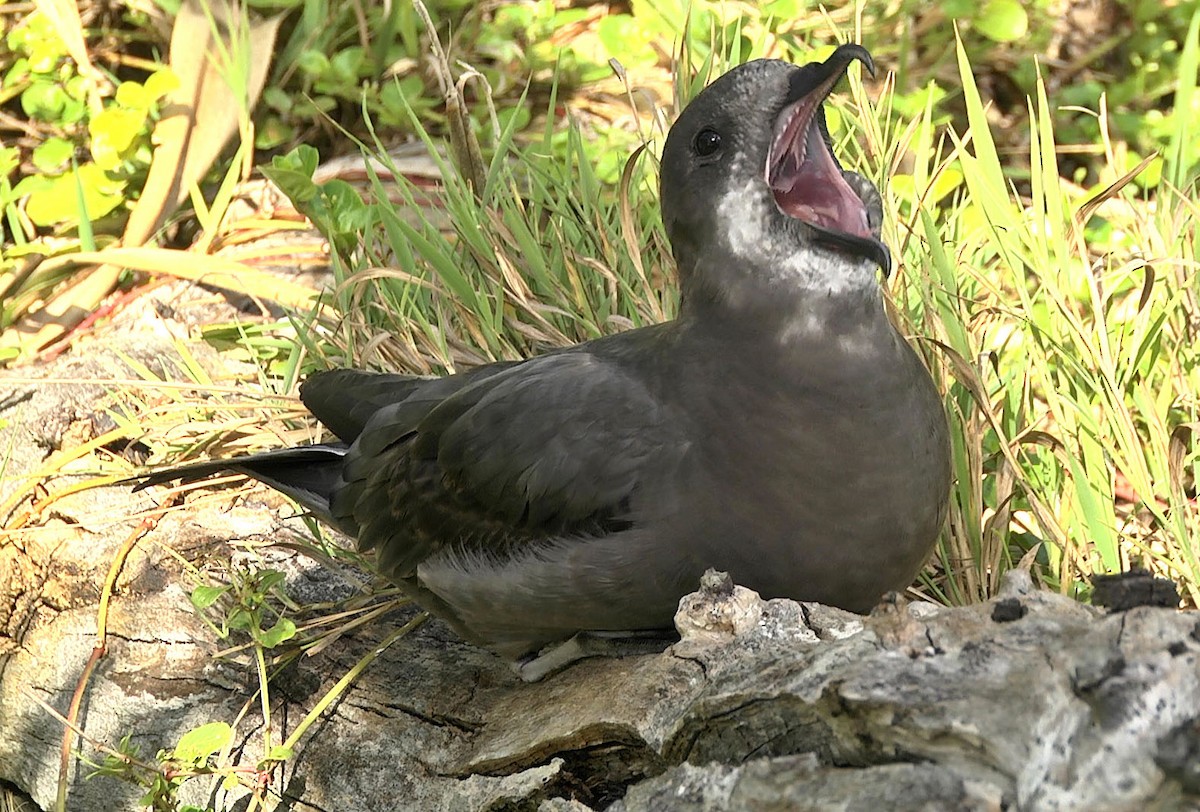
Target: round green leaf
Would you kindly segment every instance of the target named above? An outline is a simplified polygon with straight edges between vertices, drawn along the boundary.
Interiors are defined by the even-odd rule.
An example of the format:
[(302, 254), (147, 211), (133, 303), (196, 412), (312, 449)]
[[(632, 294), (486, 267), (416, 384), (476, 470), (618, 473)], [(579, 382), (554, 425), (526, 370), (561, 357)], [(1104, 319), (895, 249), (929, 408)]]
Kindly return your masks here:
[(1028, 28), (1028, 14), (1017, 0), (989, 0), (983, 6), (973, 23), (980, 33), (996, 42), (1011, 42), (1024, 36)]
[[(37, 226), (48, 226), (64, 223), (77, 224), (82, 216), (95, 220), (111, 212), (123, 202), (125, 182), (110, 178), (96, 163), (88, 163), (79, 167), (78, 172), (68, 172), (52, 180), (46, 185), (31, 193), (26, 204), (26, 213)], [(85, 211), (79, 211), (79, 193), (82, 189)]]
[(268, 761), (285, 761), (293, 756), (294, 752), (292, 748), (281, 745), (275, 745), (270, 750), (266, 759)]
[(831, 135), (836, 135), (841, 133), (844, 128), (844, 124), (842, 115), (838, 109), (828, 104), (824, 110), (827, 127)]
[(911, 174), (896, 174), (890, 178), (887, 185), (887, 189), (892, 195), (901, 200), (909, 202), (915, 202), (917, 197), (916, 193), (915, 180)]
[(324, 78), (330, 82), (347, 84), (356, 87), (365, 61), (365, 53), (362, 47), (354, 46), (339, 51), (333, 56), (329, 63), (330, 70)]
[(297, 132), (295, 127), (275, 116), (269, 116), (255, 129), (255, 147), (261, 150), (269, 150), (277, 148), (295, 140)]
[(88, 127), (91, 138), (90, 146), (93, 158), (97, 164), (106, 169), (116, 169), (127, 158), (134, 141), (141, 132), (146, 120), (146, 111), (111, 107), (96, 115), (89, 123)]
[(84, 77), (76, 75), (71, 77), (64, 82), (63, 87), (68, 97), (74, 100), (83, 101), (87, 101), (88, 88), (88, 84)]
[(0, 86), (11, 88), (29, 76), (30, 72), (30, 66), (27, 58), (22, 57), (15, 60), (7, 71), (0, 80)]
[(960, 169), (950, 165), (936, 178), (927, 197), (928, 203), (936, 203), (960, 187), (963, 183), (964, 178)]
[(798, 0), (774, 0), (764, 4), (761, 9), (762, 13), (766, 16), (788, 21), (796, 19), (800, 17), (806, 4)]
[(156, 71), (147, 78), (144, 84), (145, 91), (151, 99), (156, 101), (179, 87), (180, 83), (177, 75), (169, 68), (164, 67)]
[(57, 172), (68, 163), (74, 151), (74, 143), (64, 138), (53, 136), (46, 139), (33, 150), (32, 159), (35, 166), (39, 171), (49, 174)]
[(319, 76), (325, 72), (329, 66), (329, 61), (325, 55), (317, 50), (306, 50), (301, 53), (296, 60), (296, 65), (303, 73), (313, 76)]
[(148, 110), (153, 101), (146, 89), (141, 83), (133, 81), (120, 82), (116, 90), (115, 100), (121, 106), (135, 110)]
[(19, 165), (20, 153), (16, 147), (6, 147), (0, 146), (0, 177), (8, 176)]
[(27, 42), (25, 50), (29, 57), (31, 70), (36, 73), (48, 74), (52, 73), (60, 61), (66, 54), (65, 46), (56, 36), (30, 38)]
[(601, 18), (597, 28), (597, 35), (605, 50), (610, 55), (617, 58), (626, 68), (655, 65), (659, 55), (651, 43), (652, 37), (635, 18), (627, 14), (613, 14)]
[(61, 115), (68, 101), (67, 95), (61, 86), (56, 83), (44, 80), (36, 80), (21, 93), (21, 105), (24, 112), (29, 118), (49, 122), (57, 121)]
[(261, 95), (261, 101), (271, 108), (277, 111), (287, 113), (292, 107), (292, 100), (290, 95), (282, 89), (277, 87), (265, 87)]

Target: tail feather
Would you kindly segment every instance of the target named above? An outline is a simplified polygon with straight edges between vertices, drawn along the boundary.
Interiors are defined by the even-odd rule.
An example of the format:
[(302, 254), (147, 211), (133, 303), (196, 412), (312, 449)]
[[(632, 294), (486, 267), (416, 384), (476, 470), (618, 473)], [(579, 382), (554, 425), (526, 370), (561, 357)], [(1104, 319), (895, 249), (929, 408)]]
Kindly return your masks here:
[(335, 527), (339, 525), (330, 514), (330, 500), (341, 478), (343, 462), (348, 446), (339, 443), (308, 445), (222, 460), (212, 460), (171, 467), (131, 479), (136, 482), (134, 492), (153, 486), (175, 481), (190, 483), (221, 473), (240, 473), (255, 479), (285, 494), (313, 513), (317, 518)]

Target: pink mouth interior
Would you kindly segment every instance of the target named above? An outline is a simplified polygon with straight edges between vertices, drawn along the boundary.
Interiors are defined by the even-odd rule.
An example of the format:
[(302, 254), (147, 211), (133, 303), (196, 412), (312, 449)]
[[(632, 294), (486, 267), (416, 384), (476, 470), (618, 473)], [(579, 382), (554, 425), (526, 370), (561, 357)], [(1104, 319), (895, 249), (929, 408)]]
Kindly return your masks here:
[(814, 115), (816, 108), (801, 100), (784, 111), (785, 125), (775, 138), (768, 158), (766, 176), (780, 210), (789, 216), (830, 231), (836, 231), (863, 238), (873, 238), (863, 202), (846, 182), (821, 134)]

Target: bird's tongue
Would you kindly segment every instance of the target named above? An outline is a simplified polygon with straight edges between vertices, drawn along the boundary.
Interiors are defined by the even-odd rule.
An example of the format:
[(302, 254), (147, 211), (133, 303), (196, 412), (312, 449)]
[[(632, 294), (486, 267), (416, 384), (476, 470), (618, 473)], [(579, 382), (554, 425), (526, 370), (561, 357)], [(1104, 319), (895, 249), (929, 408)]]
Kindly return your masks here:
[(779, 209), (789, 216), (825, 229), (864, 238), (872, 238), (864, 204), (846, 182), (821, 134), (813, 110), (805, 109), (807, 100), (801, 100), (783, 113), (789, 118), (786, 125), (777, 137), (768, 160), (767, 177)]

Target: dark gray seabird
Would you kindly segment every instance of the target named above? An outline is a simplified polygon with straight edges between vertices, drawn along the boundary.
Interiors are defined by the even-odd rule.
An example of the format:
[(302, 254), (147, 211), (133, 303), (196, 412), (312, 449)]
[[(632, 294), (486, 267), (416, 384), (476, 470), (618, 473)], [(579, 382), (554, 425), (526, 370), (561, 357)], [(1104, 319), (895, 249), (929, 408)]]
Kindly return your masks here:
[(717, 568), (766, 597), (787, 597), (867, 612), (886, 591), (906, 588), (924, 563), (944, 520), (950, 475), (947, 427), (940, 398), (925, 367), (886, 316), (877, 270), (889, 271), (889, 253), (879, 240), (882, 200), (869, 180), (842, 169), (832, 152), (822, 104), (854, 59), (874, 72), (869, 53), (859, 45), (843, 45), (826, 62), (799, 67), (777, 60), (757, 60), (727, 72), (696, 97), (669, 131), (661, 162), (661, 211), (679, 270), (683, 300), (677, 320), (587, 342), (518, 363), (497, 363), (437, 379), (342, 369), (315, 374), (300, 388), (303, 402), (341, 441), (153, 472), (138, 487), (236, 470), (290, 495), (317, 517), (376, 551), (379, 570), (467, 639), (515, 661), (523, 678), (536, 679), (575, 659), (669, 631), (680, 597), (694, 590), (706, 568)]

